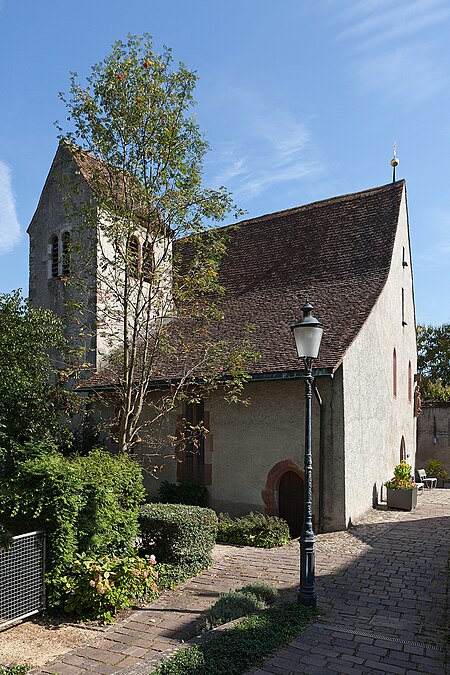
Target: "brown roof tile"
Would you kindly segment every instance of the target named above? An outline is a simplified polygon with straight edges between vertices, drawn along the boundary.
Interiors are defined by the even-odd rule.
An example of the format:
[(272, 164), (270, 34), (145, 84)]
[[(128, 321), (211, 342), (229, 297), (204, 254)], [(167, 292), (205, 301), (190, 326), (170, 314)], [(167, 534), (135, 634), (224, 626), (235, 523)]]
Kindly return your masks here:
[(314, 305), (314, 314), (324, 325), (324, 334), (319, 358), (315, 362), (315, 367), (335, 369), (365, 321), (385, 284), (390, 267), (404, 180), (384, 186), (315, 203), (241, 222), (237, 230), (232, 230), (221, 272), (221, 281), (226, 289), (224, 304), (225, 319), (219, 334), (230, 337), (239, 334), (246, 323), (256, 326), (251, 339), (262, 356), (251, 372), (256, 373), (296, 371), (301, 368), (289, 326), (301, 315), (300, 307), (307, 300)]

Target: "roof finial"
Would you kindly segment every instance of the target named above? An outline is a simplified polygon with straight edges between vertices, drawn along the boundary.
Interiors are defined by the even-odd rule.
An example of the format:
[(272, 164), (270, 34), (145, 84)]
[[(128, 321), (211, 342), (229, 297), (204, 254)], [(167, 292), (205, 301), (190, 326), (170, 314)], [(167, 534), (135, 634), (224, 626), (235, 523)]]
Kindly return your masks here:
[(397, 181), (396, 180), (396, 168), (399, 164), (399, 160), (396, 155), (396, 141), (394, 141), (393, 150), (393, 157), (390, 163), (393, 168), (393, 182)]

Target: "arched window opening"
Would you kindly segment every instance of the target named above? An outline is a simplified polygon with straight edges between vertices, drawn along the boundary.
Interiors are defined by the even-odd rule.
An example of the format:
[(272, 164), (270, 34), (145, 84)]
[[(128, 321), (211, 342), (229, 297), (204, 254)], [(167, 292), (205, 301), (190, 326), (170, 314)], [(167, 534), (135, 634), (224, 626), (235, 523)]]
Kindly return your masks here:
[(412, 403), (413, 397), (413, 386), (412, 373), (412, 369), (411, 362), (409, 362), (408, 365), (408, 399), (409, 403)]
[(402, 435), (400, 446), (400, 462), (405, 461), (406, 461), (406, 446), (404, 437)]
[(62, 235), (62, 276), (69, 276), (70, 272), (70, 245), (71, 237), (69, 232), (64, 232)]
[(394, 347), (393, 354), (393, 397), (396, 398), (397, 396), (397, 359), (396, 350)]
[(51, 278), (58, 278), (59, 274), (59, 253), (58, 238), (55, 234), (51, 239), (50, 243), (51, 249), (50, 255), (51, 267)]
[(153, 247), (150, 242), (146, 242), (143, 246), (142, 266), (143, 280), (150, 283), (154, 272), (155, 266)]
[(139, 274), (139, 241), (137, 237), (133, 235), (129, 239), (127, 247), (127, 258), (126, 263), (129, 276), (133, 278), (138, 278)]

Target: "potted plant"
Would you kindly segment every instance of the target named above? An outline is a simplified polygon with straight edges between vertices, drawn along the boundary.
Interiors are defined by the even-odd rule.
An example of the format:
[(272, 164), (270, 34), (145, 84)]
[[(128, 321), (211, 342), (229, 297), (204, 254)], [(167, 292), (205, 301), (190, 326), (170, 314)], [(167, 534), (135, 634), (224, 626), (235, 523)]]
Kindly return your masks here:
[(394, 477), (385, 483), (387, 490), (387, 502), (388, 508), (407, 510), (411, 510), (415, 508), (417, 504), (417, 485), (411, 477), (411, 473), (412, 467), (405, 462), (407, 461), (403, 461), (394, 468)]
[(426, 471), (427, 477), (433, 477), (437, 478), (437, 487), (442, 488), (449, 480), (449, 474), (447, 470), (443, 466), (439, 460), (430, 459), (427, 464)]

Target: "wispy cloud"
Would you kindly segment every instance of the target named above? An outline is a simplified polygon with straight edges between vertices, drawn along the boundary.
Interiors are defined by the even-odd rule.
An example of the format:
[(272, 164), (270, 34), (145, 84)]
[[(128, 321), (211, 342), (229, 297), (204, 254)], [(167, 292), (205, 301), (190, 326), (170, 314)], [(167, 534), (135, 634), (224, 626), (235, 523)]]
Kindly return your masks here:
[(233, 95), (240, 112), (239, 137), (225, 144), (214, 153), (214, 165), (215, 173), (213, 181), (217, 186), (223, 184), (231, 189), (233, 193), (241, 198), (250, 199), (279, 184), (293, 184), (305, 178), (318, 175), (324, 169), (315, 155), (314, 147), (310, 133), (305, 123), (296, 119), (286, 111), (266, 107), (256, 98), (250, 102), (248, 95), (238, 96), (235, 91)]
[(435, 27), (450, 20), (450, 6), (447, 0), (371, 0), (352, 0), (346, 4), (333, 0), (333, 15), (338, 25), (337, 39), (346, 43), (350, 46), (353, 56), (352, 60), (354, 73), (363, 90), (383, 92), (389, 98), (406, 99), (408, 103), (417, 103), (428, 99), (445, 86), (448, 81), (448, 65), (440, 58)]
[(19, 222), (17, 217), (14, 197), (12, 189), (10, 171), (8, 167), (4, 162), (0, 160), (0, 254), (9, 252), (19, 240), (21, 235)]

